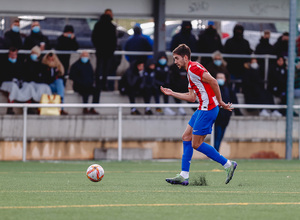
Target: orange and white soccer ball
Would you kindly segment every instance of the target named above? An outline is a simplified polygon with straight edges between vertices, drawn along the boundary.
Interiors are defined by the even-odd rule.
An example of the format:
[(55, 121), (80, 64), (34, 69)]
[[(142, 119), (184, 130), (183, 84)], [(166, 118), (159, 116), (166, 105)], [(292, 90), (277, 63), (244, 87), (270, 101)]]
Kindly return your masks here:
[(94, 165), (89, 166), (87, 170), (86, 174), (89, 180), (94, 181), (92, 182), (97, 182), (101, 181), (104, 176), (104, 170), (101, 166), (97, 164), (92, 164)]

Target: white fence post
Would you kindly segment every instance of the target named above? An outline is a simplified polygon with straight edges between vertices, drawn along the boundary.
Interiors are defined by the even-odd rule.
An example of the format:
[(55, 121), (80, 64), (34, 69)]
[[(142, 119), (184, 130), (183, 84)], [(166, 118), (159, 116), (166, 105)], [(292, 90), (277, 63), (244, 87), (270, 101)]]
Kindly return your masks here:
[(27, 148), (27, 106), (24, 106), (23, 109), (23, 154), (22, 158), (23, 162), (26, 162)]
[(122, 161), (122, 108), (123, 107), (119, 106), (118, 111), (118, 161)]

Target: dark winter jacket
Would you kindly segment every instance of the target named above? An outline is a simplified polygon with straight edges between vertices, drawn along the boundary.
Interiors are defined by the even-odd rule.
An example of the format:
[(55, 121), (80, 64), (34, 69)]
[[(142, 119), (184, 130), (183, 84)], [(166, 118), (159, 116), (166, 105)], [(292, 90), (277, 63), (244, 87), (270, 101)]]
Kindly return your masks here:
[(156, 73), (155, 74), (155, 69), (150, 69), (149, 66), (156, 63), (155, 62), (154, 59), (151, 58), (147, 60), (144, 72), (143, 73), (143, 74), (140, 87), (143, 90), (154, 89), (158, 89), (157, 88), (155, 77)]
[[(224, 128), (229, 124), (230, 119), (232, 112), (229, 111), (222, 108), (220, 108), (218, 115), (216, 119), (215, 124)], [(220, 86), (220, 88), (222, 99), (225, 103), (232, 102), (232, 95), (233, 95), (230, 89), (226, 83), (224, 86)]]
[(40, 43), (43, 42), (45, 43), (45, 48), (46, 50), (51, 49), (50, 46), (50, 44), (47, 36), (43, 35), (41, 31), (38, 33), (31, 32), (31, 34), (27, 37), (25, 39), (23, 48), (29, 50), (30, 50), (35, 46), (40, 46)]
[(226, 66), (222, 63), (222, 65), (220, 66), (215, 65), (213, 61), (211, 61), (206, 67), (207, 71), (215, 78), (216, 78), (217, 73), (224, 73), (227, 80), (227, 83), (230, 84), (230, 73), (228, 71)]
[(268, 39), (261, 37), (260, 42), (256, 47), (255, 52), (255, 54), (274, 54), (274, 47), (269, 43), (269, 39)]
[(11, 30), (10, 30), (6, 32), (4, 36), (5, 48), (9, 49), (10, 47), (14, 47), (18, 49), (22, 49), (23, 44), (22, 41), (20, 33), (15, 32)]
[[(236, 26), (234, 29), (234, 36), (226, 41), (224, 48), (224, 53), (233, 54), (250, 54), (252, 53), (252, 49), (250, 47), (249, 42), (245, 39), (243, 38), (243, 34), (238, 32), (238, 29), (242, 28), (241, 27), (241, 26)], [(244, 58), (227, 58), (226, 60), (228, 64), (227, 67), (228, 71), (233, 75), (238, 78), (241, 78), (244, 70), (244, 63), (248, 60)]]
[(23, 80), (24, 78), (24, 73), (25, 75), (23, 68), (23, 64), (18, 58), (16, 63), (11, 63), (6, 56), (6, 58), (3, 62), (2, 60), (2, 65), (0, 71), (0, 81), (1, 83), (5, 81), (11, 81), (14, 79)]
[(260, 72), (259, 69), (253, 69), (249, 67), (245, 69), (242, 80), (242, 89), (245, 99), (245, 103), (248, 104), (274, 104), (274, 101), (272, 96), (270, 92), (269, 91), (264, 89), (264, 85), (263, 81), (260, 76)]
[(117, 43), (117, 36), (116, 27), (112, 22), (112, 18), (108, 15), (106, 14), (102, 14), (104, 15), (101, 15), (100, 19), (95, 25), (92, 34), (92, 41), (96, 49), (97, 56), (113, 56), (115, 49), (116, 51)]
[(277, 64), (275, 65), (270, 67), (268, 75), (268, 90), (274, 95), (278, 97), (281, 97), (286, 95), (287, 83), (287, 69), (285, 64), (282, 66), (278, 66)]
[(81, 86), (88, 87), (93, 87), (94, 79), (94, 72), (91, 64), (89, 60), (87, 63), (81, 63), (83, 62), (79, 59), (71, 66), (70, 71), (70, 79), (74, 80), (73, 81), (73, 85), (75, 88), (77, 84)]
[(288, 56), (288, 41), (286, 41), (282, 40), (282, 36), (280, 37), (279, 37), (277, 41), (274, 45), (274, 51), (275, 55), (280, 56)]
[(25, 81), (30, 82), (32, 81), (38, 83), (46, 83), (45, 79), (44, 78), (43, 71), (44, 73), (43, 68), (47, 68), (42, 64), (41, 65), (41, 61), (36, 61), (36, 62), (31, 60), (30, 57), (26, 59), (24, 65), (24, 71), (26, 76)]
[(197, 52), (197, 41), (195, 37), (192, 33), (191, 30), (193, 29), (185, 29), (184, 27), (188, 25), (191, 26), (191, 23), (187, 21), (183, 21), (181, 31), (173, 36), (172, 39), (170, 49), (172, 51), (180, 44), (186, 44), (191, 50), (191, 52)]

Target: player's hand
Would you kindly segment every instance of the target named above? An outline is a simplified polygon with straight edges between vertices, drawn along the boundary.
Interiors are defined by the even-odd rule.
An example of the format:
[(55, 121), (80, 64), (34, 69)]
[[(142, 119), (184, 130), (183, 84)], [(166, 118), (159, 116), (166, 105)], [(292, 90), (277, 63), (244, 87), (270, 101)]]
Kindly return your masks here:
[(171, 89), (165, 88), (161, 86), (160, 88), (162, 92), (166, 95), (172, 95), (173, 93), (173, 91)]
[(226, 110), (231, 111), (235, 108), (232, 107), (232, 103), (228, 102), (227, 104), (223, 102), (220, 104), (221, 108), (222, 108)]

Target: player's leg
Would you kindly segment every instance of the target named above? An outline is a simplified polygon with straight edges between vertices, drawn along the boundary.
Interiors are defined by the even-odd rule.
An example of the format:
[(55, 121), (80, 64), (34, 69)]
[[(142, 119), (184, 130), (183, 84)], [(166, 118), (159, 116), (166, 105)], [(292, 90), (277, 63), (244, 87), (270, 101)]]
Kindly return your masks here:
[(196, 150), (204, 154), (211, 159), (221, 164), (225, 169), (227, 173), (227, 177), (225, 182), (226, 184), (231, 180), (237, 165), (237, 163), (233, 161), (231, 161), (222, 156), (215, 148), (208, 144), (204, 142), (204, 140), (207, 134), (210, 134), (212, 130), (212, 126), (218, 114), (218, 108), (214, 108), (213, 110), (207, 111), (201, 111), (198, 116), (195, 122), (193, 130), (192, 141), (192, 147)]
[(197, 117), (198, 112), (196, 111), (191, 118), (182, 136), (183, 144), (183, 151), (182, 160), (181, 173), (172, 178), (167, 178), (166, 181), (172, 184), (177, 184), (188, 185), (189, 173), (190, 165), (193, 153), (192, 142), (191, 143), (192, 137), (192, 133), (193, 129), (192, 127)]

